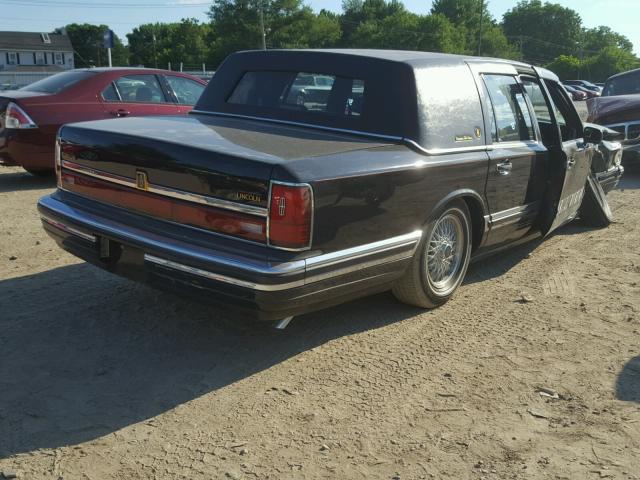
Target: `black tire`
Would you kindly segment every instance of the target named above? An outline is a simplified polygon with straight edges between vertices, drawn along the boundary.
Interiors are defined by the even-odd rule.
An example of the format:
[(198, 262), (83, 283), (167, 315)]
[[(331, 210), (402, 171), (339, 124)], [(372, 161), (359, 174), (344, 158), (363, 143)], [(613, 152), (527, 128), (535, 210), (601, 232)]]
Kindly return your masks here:
[(579, 215), (582, 222), (589, 227), (602, 228), (609, 226), (613, 220), (612, 213), (607, 200), (606, 195), (598, 181), (594, 178), (592, 174), (589, 174), (585, 187), (585, 191), (581, 206)]
[(44, 178), (49, 178), (54, 176), (54, 170), (46, 170), (38, 169), (40, 170), (25, 168), (26, 171), (32, 175), (37, 177)]
[[(467, 270), (471, 253), (472, 237), (470, 215), (466, 203), (460, 199), (452, 202), (439, 214), (429, 221), (424, 230), (423, 235), (409, 267), (402, 277), (396, 281), (392, 290), (395, 297), (400, 301), (407, 304), (423, 308), (436, 308), (449, 300), (463, 280)], [(462, 244), (459, 254), (459, 260), (454, 264), (445, 286), (441, 287), (434, 281), (428, 271), (427, 262), (427, 256), (434, 231), (439, 223), (460, 221), (460, 231), (456, 234), (462, 237)], [(433, 242), (437, 242), (434, 237)]]

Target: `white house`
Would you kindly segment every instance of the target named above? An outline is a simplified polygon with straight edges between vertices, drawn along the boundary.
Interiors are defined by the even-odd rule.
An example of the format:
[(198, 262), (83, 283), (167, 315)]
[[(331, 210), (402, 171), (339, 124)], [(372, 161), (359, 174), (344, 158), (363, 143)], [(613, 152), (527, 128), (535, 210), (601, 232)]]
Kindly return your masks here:
[(52, 72), (74, 68), (74, 57), (72, 45), (68, 36), (61, 34), (26, 32), (14, 32), (0, 31), (0, 71), (29, 71)]

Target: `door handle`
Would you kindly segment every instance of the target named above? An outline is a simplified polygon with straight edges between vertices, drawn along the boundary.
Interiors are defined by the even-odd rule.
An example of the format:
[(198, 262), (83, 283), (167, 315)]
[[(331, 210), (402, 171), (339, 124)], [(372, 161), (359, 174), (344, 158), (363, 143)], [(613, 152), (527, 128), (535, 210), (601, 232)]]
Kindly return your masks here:
[(502, 176), (505, 176), (510, 174), (512, 169), (512, 164), (509, 159), (505, 161), (497, 164), (496, 167), (497, 173)]
[(119, 110), (111, 111), (110, 113), (115, 116), (118, 117), (125, 117), (129, 115), (130, 115), (130, 111), (123, 109), (117, 109)]

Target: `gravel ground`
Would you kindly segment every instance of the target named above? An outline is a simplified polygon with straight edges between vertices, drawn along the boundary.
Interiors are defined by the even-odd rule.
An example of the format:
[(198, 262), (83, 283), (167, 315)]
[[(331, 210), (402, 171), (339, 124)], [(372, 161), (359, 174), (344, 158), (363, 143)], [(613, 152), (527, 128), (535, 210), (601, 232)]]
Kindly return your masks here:
[(100, 271), (59, 250), (41, 229), (35, 207), (36, 198), (51, 191), (53, 184), (12, 169), (0, 171), (0, 471), (24, 479), (393, 479), (640, 479), (640, 196), (640, 174), (630, 174), (609, 198), (617, 221), (604, 230), (588, 229), (574, 222), (543, 242), (536, 241), (473, 265), (463, 286), (453, 300), (435, 311), (422, 311), (399, 304), (387, 293), (295, 319), (284, 332), (250, 326), (230, 312), (192, 304)]

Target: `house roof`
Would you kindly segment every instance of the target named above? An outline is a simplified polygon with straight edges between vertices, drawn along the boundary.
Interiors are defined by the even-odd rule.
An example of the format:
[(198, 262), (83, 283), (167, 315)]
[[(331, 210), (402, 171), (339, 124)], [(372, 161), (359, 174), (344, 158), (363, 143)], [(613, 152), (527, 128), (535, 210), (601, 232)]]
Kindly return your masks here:
[(60, 34), (48, 33), (51, 43), (44, 43), (41, 32), (22, 32), (0, 31), (0, 50), (18, 50), (41, 51), (73, 51), (73, 47), (68, 36)]

